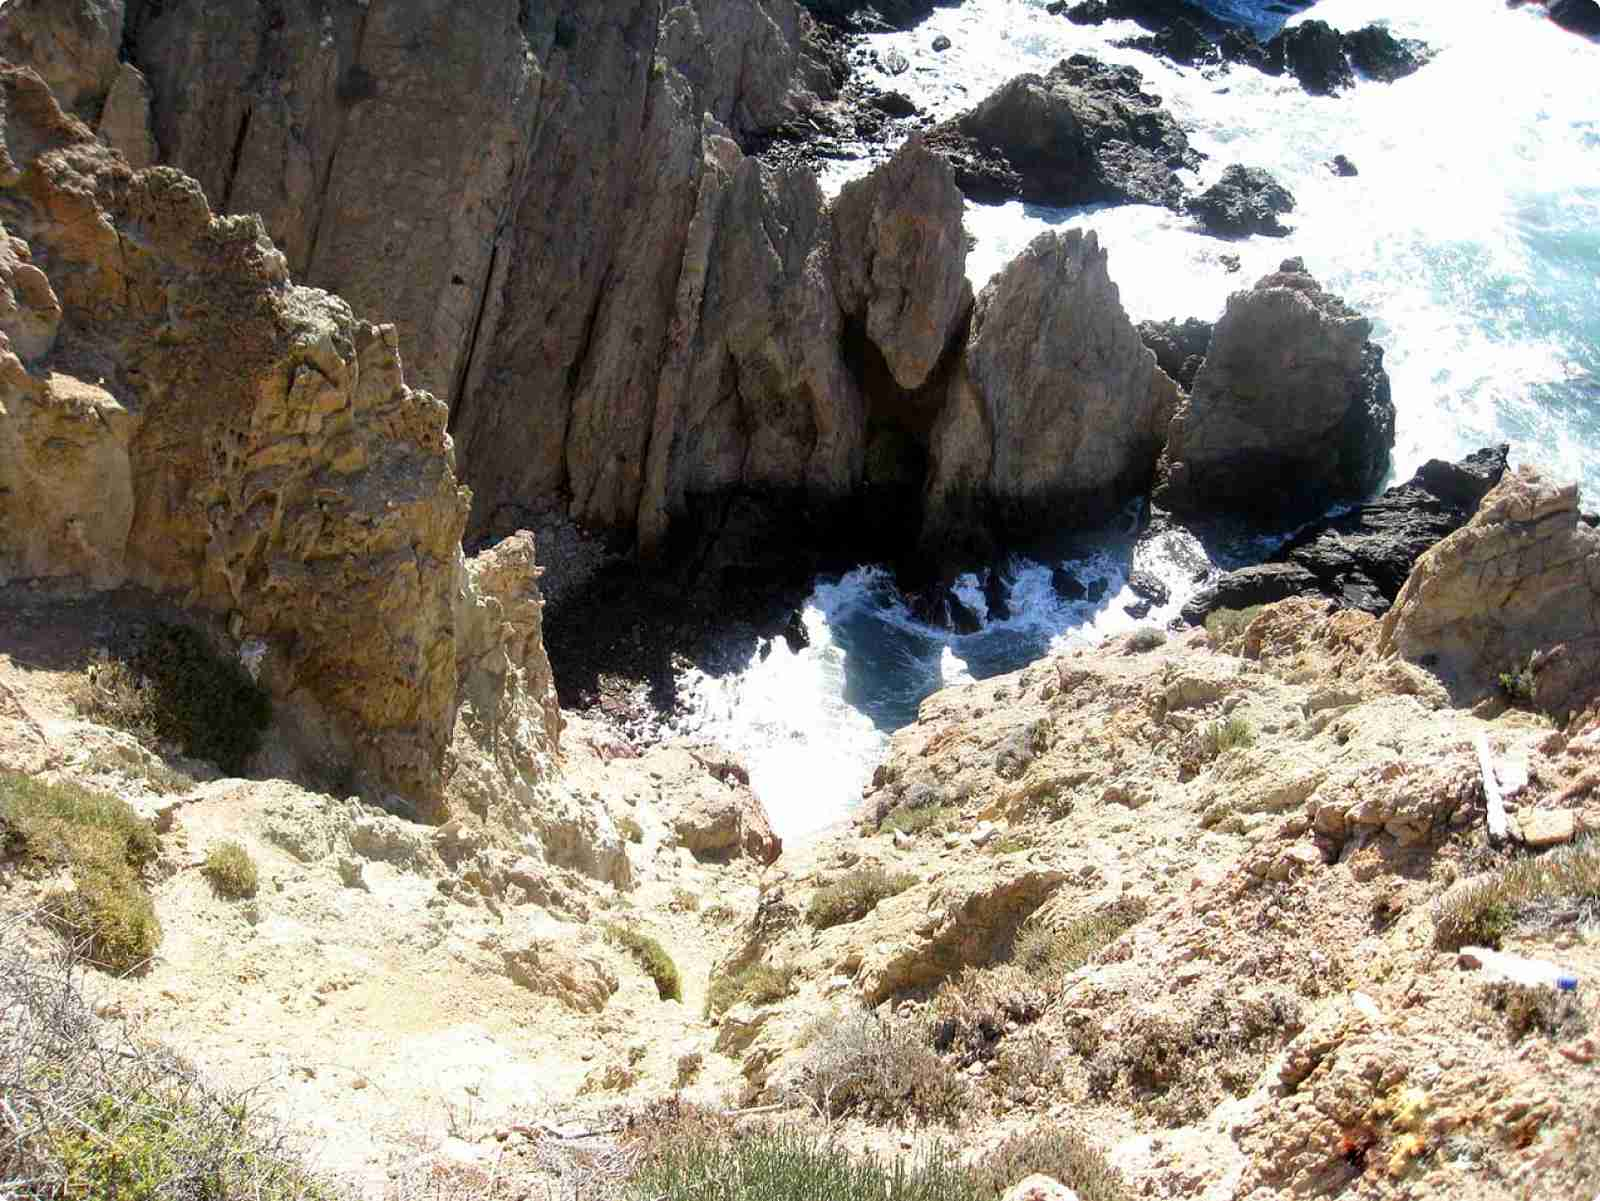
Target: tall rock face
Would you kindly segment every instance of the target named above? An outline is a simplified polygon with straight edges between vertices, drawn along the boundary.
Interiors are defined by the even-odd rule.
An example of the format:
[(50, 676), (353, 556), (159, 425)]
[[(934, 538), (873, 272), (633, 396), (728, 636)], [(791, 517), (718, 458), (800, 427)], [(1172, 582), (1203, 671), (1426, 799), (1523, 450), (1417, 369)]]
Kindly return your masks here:
[[(983, 290), (976, 303), (963, 365), (933, 434), (926, 538), (931, 542), (951, 537), (954, 530), (989, 524), (1004, 535), (1025, 536), (1045, 526), (1086, 525), (1104, 518), (1148, 485), (1178, 398), (1178, 388), (1160, 369), (1124, 310), (1107, 270), (1107, 257), (1093, 231), (1042, 234)], [(993, 518), (987, 524), (976, 515), (987, 506)]]
[[(357, 765), (369, 786), (429, 817), (442, 816), (458, 697), (458, 623), (477, 595), (459, 548), (469, 499), (455, 477), (444, 404), (404, 384), (395, 329), (359, 321), (341, 299), (290, 283), (285, 262), (255, 217), (216, 217), (197, 183), (168, 167), (134, 173), (81, 123), (61, 112), (37, 73), (0, 69), (4, 127), (0, 164), (0, 334), (0, 577), (75, 576), (98, 588), (130, 580), (223, 620), (236, 640), (262, 643), (261, 675), (310, 743)], [(467, 643), (473, 673), (501, 661), (538, 675), (528, 637), (512, 635), (535, 619), (513, 617)], [(536, 691), (541, 743), (553, 748), (552, 710)]]
[(1336, 502), (1362, 499), (1383, 480), (1394, 439), (1394, 409), (1380, 349), (1369, 340), (1372, 324), (1318, 285), (1298, 259), (1291, 259), (1250, 289), (1231, 295), (1189, 396), (1172, 421), (1156, 500), (1177, 512), (1232, 512), (1270, 525), (1317, 512)]
[(1423, 555), (1381, 626), (1379, 651), (1426, 664), (1442, 678), (1460, 704), (1496, 692), (1504, 675), (1531, 674), (1532, 701), (1539, 709), (1560, 716), (1586, 708), (1600, 698), (1600, 533), (1581, 519), (1577, 485), (1555, 485), (1535, 469), (1526, 466), (1508, 474), (1483, 501), (1472, 521)]

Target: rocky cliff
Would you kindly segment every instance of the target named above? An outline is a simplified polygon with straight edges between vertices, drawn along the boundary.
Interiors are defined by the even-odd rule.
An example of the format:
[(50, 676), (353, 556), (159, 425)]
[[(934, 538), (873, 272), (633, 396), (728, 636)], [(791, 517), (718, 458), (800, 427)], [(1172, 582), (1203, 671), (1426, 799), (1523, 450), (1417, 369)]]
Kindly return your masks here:
[(500, 706), (525, 707), (532, 719), (514, 735), (528, 754), (554, 749), (557, 719), (539, 629), (537, 580), (528, 546), (517, 571), (464, 562), (460, 545), (469, 496), (457, 481), (444, 404), (405, 385), (395, 329), (358, 320), (343, 300), (291, 283), (284, 259), (255, 217), (217, 217), (195, 181), (167, 167), (135, 173), (82, 123), (62, 112), (36, 72), (8, 67), (1, 74), (0, 216), (5, 232), (0, 257), (0, 578), (72, 577), (96, 589), (134, 583), (224, 623), (234, 646), (256, 644), (260, 677), (281, 700), (308, 757), (356, 765), (369, 790), (433, 818), (445, 812), (461, 684), (479, 721), (507, 723)]

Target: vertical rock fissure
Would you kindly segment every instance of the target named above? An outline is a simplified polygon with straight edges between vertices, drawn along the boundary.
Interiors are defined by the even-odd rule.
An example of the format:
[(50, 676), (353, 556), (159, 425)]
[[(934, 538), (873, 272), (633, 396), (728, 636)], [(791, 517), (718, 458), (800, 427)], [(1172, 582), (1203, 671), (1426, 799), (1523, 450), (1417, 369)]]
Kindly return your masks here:
[(497, 230), (484, 277), (479, 289), (468, 339), (460, 359), (448, 404), (447, 432), (454, 435), (479, 342), (482, 326), (489, 304), (490, 294), (495, 285), (503, 231)]
[[(337, 129), (330, 141), (330, 145), (316, 189), (316, 206), (312, 221), (312, 233), (307, 242), (307, 258), (303, 270), (307, 275), (314, 271), (328, 207), (328, 196), (334, 190), (335, 164), (343, 147), (347, 118), (342, 105), (337, 108)], [(367, 29), (371, 13), (371, 4), (362, 5), (352, 44), (352, 61), (349, 69), (353, 70), (361, 65)]]
[(231, 211), (231, 200), (254, 110), (253, 106), (245, 108), (240, 120), (232, 149), (219, 211), (226, 213)]

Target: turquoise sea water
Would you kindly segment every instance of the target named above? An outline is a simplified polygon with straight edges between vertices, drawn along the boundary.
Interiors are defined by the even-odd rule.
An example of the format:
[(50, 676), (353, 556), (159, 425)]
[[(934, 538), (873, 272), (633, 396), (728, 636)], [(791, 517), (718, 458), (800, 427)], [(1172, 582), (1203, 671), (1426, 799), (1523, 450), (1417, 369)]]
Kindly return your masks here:
[[(977, 288), (1042, 230), (1082, 225), (1098, 230), (1125, 307), (1134, 319), (1219, 315), (1227, 296), (1295, 254), (1328, 287), (1371, 317), (1392, 378), (1398, 414), (1394, 474), (1403, 479), (1428, 457), (1455, 457), (1490, 442), (1511, 441), (1514, 458), (1582, 482), (1588, 506), (1600, 505), (1600, 169), (1600, 47), (1553, 27), (1533, 6), (1509, 11), (1501, 0), (1326, 0), (1290, 22), (1316, 17), (1347, 31), (1377, 20), (1433, 46), (1437, 57), (1414, 76), (1391, 85), (1365, 81), (1340, 98), (1309, 98), (1294, 83), (1239, 68), (1220, 75), (1179, 67), (1109, 43), (1140, 32), (1129, 23), (1083, 28), (1044, 12), (1044, 0), (967, 0), (936, 11), (920, 29), (871, 39), (906, 56), (912, 69), (890, 82), (939, 119), (962, 111), (1019, 72), (1046, 71), (1065, 55), (1081, 51), (1138, 67), (1209, 158), (1191, 182), (1202, 188), (1233, 162), (1269, 168), (1298, 198), (1291, 237), (1223, 242), (1201, 236), (1180, 216), (1144, 205), (1062, 211), (1014, 204), (968, 207), (967, 227), (978, 241), (967, 266)], [(805, 611), (813, 646), (796, 656), (781, 643), (736, 676), (684, 681), (695, 702), (683, 726), (742, 752), (780, 832), (792, 837), (837, 822), (857, 801), (890, 733), (914, 718), (917, 702), (943, 684), (1010, 671), (1062, 645), (1096, 640), (1139, 624), (1122, 612), (1129, 569), (1155, 570), (1173, 588), (1173, 602), (1145, 620), (1164, 625), (1191, 587), (1193, 546), (1141, 546), (1137, 564), (1122, 541), (1092, 549), (1073, 568), (1110, 585), (1099, 605), (1063, 604), (1049, 588), (1049, 564), (1017, 562), (1010, 619), (961, 638), (913, 622), (883, 573), (869, 568), (819, 583)], [(866, 151), (823, 173), (829, 191), (872, 168)], [(1261, 3), (1209, 0), (1214, 10), (1270, 19)], [(1356, 161), (1359, 177), (1339, 179), (1324, 164), (1338, 152)], [(976, 580), (968, 580), (967, 599), (982, 612)], [(939, 33), (953, 42), (943, 55), (930, 48)], [(1237, 254), (1242, 269), (1230, 274), (1221, 260)]]

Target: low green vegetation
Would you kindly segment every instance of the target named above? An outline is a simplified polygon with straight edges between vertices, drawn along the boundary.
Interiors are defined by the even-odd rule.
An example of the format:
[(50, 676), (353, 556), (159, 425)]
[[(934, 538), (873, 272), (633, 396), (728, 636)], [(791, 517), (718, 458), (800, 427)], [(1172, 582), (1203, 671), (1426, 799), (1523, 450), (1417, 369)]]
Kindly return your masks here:
[(90, 1198), (120, 1201), (331, 1201), (333, 1195), (287, 1151), (276, 1131), (248, 1112), (243, 1096), (209, 1089), (181, 1060), (157, 1048), (115, 1034), (114, 1028), (93, 1021), (69, 956), (45, 963), (5, 948), (0, 934), (0, 1044), (0, 1082), (3, 1086), (6, 1122), (0, 1128), (0, 1180), (22, 1189), (16, 1196), (32, 1198)]
[(1013, 1136), (978, 1162), (971, 1170), (978, 1196), (985, 1199), (1000, 1197), (1018, 1182), (1033, 1174), (1041, 1174), (1057, 1180), (1073, 1190), (1081, 1201), (1127, 1201), (1132, 1196), (1121, 1176), (1098, 1149), (1081, 1134), (1051, 1121)]
[(919, 807), (903, 806), (892, 811), (879, 823), (878, 830), (883, 833), (901, 832), (913, 836), (929, 830), (943, 829), (957, 816), (957, 810), (952, 806), (928, 805)]
[(1167, 644), (1168, 636), (1164, 631), (1151, 627), (1146, 627), (1138, 630), (1129, 638), (1128, 645), (1131, 651), (1138, 653), (1144, 653), (1158, 649)]
[(139, 818), (125, 802), (68, 784), (53, 784), (12, 773), (0, 773), (0, 838), (7, 853), (20, 855), (43, 868), (67, 870), (73, 886), (53, 893), (46, 908), (49, 916), (89, 959), (111, 971), (127, 971), (144, 963), (159, 944), (162, 932), (140, 872), (158, 853), (157, 835), (150, 823)]
[(1498, 681), (1503, 694), (1511, 704), (1527, 708), (1533, 708), (1535, 696), (1535, 677), (1530, 664), (1519, 667), (1514, 667), (1499, 674)]
[(1544, 855), (1519, 859), (1483, 879), (1450, 891), (1434, 910), (1434, 941), (1440, 949), (1455, 950), (1468, 945), (1498, 947), (1502, 939), (1521, 924), (1547, 924), (1563, 919), (1575, 922), (1600, 922), (1600, 840), (1590, 838)]
[(252, 897), (256, 894), (259, 883), (258, 869), (253, 859), (242, 845), (234, 841), (227, 841), (214, 846), (209, 850), (202, 870), (217, 893), (225, 898), (236, 899)]
[(831, 1118), (853, 1115), (881, 1123), (933, 1122), (956, 1126), (967, 1111), (969, 1097), (968, 1084), (952, 1061), (944, 1059), (935, 1051), (924, 1023), (862, 1010), (818, 1018), (803, 1040), (808, 1049), (802, 1063), (797, 1087), (813, 1111)]
[(737, 971), (713, 977), (708, 992), (705, 1008), (706, 1016), (719, 1015), (738, 1004), (770, 1005), (788, 996), (793, 990), (793, 980), (796, 970), (793, 964), (771, 965), (762, 962), (754, 962)]
[(1200, 734), (1207, 755), (1213, 758), (1227, 751), (1251, 746), (1256, 738), (1249, 722), (1242, 716), (1234, 715), (1206, 725)]
[(1144, 919), (1150, 908), (1142, 897), (1126, 896), (1105, 907), (1077, 918), (1057, 928), (1034, 924), (1025, 925), (1015, 939), (1012, 962), (1030, 975), (1039, 978), (1055, 978), (1069, 974), (1093, 959), (1103, 950)]
[(628, 842), (636, 844), (642, 843), (644, 837), (642, 827), (636, 819), (629, 815), (625, 815), (617, 820), (616, 824), (619, 831)]
[(872, 911), (880, 901), (906, 891), (917, 883), (917, 877), (908, 873), (889, 874), (881, 865), (859, 867), (819, 889), (813, 896), (807, 914), (807, 919), (815, 928), (820, 930), (858, 920)]
[(1204, 627), (1213, 646), (1220, 646), (1242, 635), (1250, 623), (1262, 612), (1263, 606), (1256, 605), (1240, 609), (1219, 609), (1209, 614), (1205, 620)]
[(124, 730), (143, 740), (163, 741), (180, 747), (185, 755), (214, 762), (226, 774), (243, 772), (271, 718), (270, 697), (235, 660), (218, 654), (199, 630), (173, 624), (156, 624), (137, 640), (126, 654), (94, 663), (74, 696), (77, 708), (86, 717)]
[(645, 971), (656, 985), (659, 997), (664, 1000), (682, 1000), (681, 978), (675, 962), (657, 939), (621, 925), (607, 924), (603, 931), (606, 939), (627, 952)]

